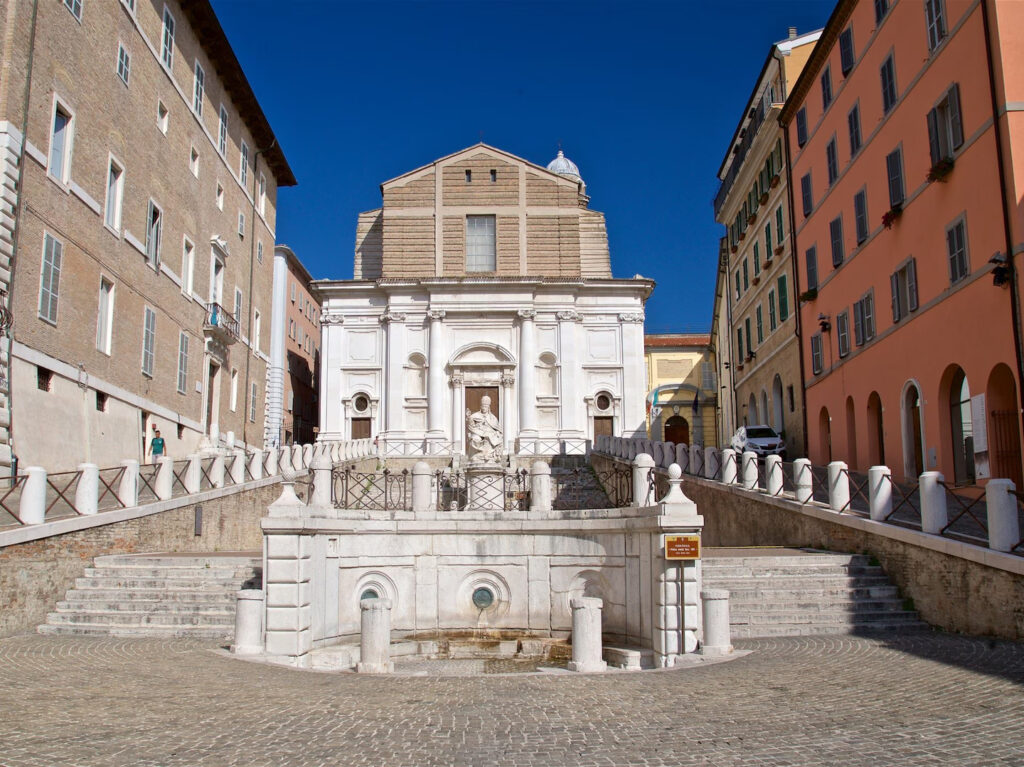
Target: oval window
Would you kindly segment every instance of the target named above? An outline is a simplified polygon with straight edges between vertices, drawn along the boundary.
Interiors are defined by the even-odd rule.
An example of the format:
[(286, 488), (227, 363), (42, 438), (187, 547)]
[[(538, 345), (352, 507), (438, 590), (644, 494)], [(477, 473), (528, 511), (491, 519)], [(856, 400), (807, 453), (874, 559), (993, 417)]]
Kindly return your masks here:
[(364, 395), (360, 395), (355, 398), (354, 404), (354, 408), (356, 411), (361, 413), (366, 411), (369, 406), (369, 402), (368, 398)]
[(611, 404), (611, 399), (609, 395), (605, 393), (602, 393), (597, 396), (596, 401), (597, 408), (601, 411), (606, 411), (610, 408)]

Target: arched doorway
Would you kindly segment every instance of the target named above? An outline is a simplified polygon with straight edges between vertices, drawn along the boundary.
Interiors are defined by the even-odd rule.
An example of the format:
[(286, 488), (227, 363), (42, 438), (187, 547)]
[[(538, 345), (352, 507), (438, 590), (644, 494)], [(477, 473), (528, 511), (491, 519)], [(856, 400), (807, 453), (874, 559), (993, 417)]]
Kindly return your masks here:
[(772, 426), (780, 435), (784, 433), (784, 417), (783, 394), (783, 388), (781, 379), (779, 375), (775, 375), (772, 385)]
[(690, 444), (690, 429), (689, 424), (685, 418), (679, 415), (674, 415), (665, 422), (664, 433), (664, 441), (668, 442), (672, 442), (677, 445), (682, 444)]
[(975, 483), (974, 439), (969, 386), (965, 372), (957, 366), (953, 372), (948, 391), (949, 405), (949, 429), (952, 446), (952, 453), (955, 484), (966, 485)]
[(867, 405), (868, 439), (868, 457), (871, 465), (885, 465), (885, 454), (882, 404), (878, 393), (873, 391), (869, 396)]
[(761, 397), (761, 405), (759, 413), (762, 421), (759, 422), (767, 425), (769, 421), (769, 414), (768, 395), (766, 390), (762, 390)]
[(919, 477), (924, 470), (924, 444), (922, 402), (920, 392), (915, 382), (908, 382), (905, 387), (902, 400), (903, 445), (904, 449), (904, 474), (907, 479), (913, 479)]
[(752, 392), (749, 397), (746, 419), (746, 425), (760, 424), (758, 417), (756, 396)]
[(825, 462), (829, 463), (833, 460), (832, 456), (831, 439), (831, 420), (827, 408), (822, 407), (819, 416), (819, 453)]
[(989, 426), (988, 447), (992, 478), (1010, 478), (1018, 488), (1022, 488), (1021, 473), (1021, 455), (1020, 432), (1018, 413), (1017, 389), (1011, 370), (1007, 365), (1001, 363), (994, 367), (989, 377), (986, 393)]
[(855, 411), (854, 401), (851, 395), (847, 397), (846, 404), (847, 451), (846, 461), (850, 469), (858, 469)]

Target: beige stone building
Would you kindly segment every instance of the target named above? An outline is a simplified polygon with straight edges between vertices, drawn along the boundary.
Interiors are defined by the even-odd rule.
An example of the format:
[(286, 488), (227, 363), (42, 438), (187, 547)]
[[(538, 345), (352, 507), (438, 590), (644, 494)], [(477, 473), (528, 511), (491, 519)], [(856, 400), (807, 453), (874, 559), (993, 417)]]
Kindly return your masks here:
[(647, 334), (644, 339), (648, 389), (647, 401), (648, 435), (652, 440), (706, 446), (718, 446), (716, 430), (717, 382), (715, 363), (710, 347), (710, 334), (683, 333), (679, 334)]
[(154, 428), (160, 429), (172, 456), (223, 444), (230, 433), (236, 442), (261, 446), (271, 307), (272, 259), (278, 187), (296, 182), (208, 0), (45, 0), (9, 0), (2, 5), (3, 42), (0, 85), (0, 161), (3, 167), (3, 213), (0, 217), (0, 285), (14, 320), (0, 357), (0, 464), (41, 465), (52, 471), (88, 461), (107, 467), (127, 458), (145, 459)]
[(725, 252), (721, 253), (715, 314), (719, 331), (728, 326), (729, 350), (724, 355), (721, 342), (715, 344), (723, 360), (725, 392), (733, 401), (722, 408), (721, 430), (723, 441), (742, 425), (769, 424), (784, 436), (790, 458), (806, 453), (798, 320), (791, 248), (792, 220), (785, 165), (784, 136), (777, 119), (787, 96), (820, 35), (820, 31), (798, 36), (793, 28), (788, 39), (772, 45), (719, 169), (720, 188), (714, 201), (715, 219), (726, 227)]

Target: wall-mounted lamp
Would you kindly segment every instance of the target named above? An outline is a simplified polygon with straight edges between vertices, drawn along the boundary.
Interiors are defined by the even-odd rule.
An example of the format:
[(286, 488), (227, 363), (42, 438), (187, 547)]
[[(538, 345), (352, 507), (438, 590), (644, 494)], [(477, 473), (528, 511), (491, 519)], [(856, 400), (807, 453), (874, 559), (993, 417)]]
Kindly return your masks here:
[(987, 263), (993, 264), (994, 268), (992, 269), (993, 285), (998, 286), (1003, 286), (1009, 283), (1009, 269), (1007, 264), (1007, 260), (1005, 255), (997, 251)]
[(831, 316), (820, 313), (818, 319), (819, 326), (822, 332), (830, 332), (831, 328), (830, 317)]

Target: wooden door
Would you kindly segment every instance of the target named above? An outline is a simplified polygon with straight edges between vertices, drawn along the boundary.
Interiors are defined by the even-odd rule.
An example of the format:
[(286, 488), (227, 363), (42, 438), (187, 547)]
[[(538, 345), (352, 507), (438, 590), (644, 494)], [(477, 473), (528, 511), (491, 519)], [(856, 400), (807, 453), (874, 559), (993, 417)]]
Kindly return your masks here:
[(690, 438), (689, 425), (686, 419), (681, 416), (675, 415), (666, 420), (664, 431), (664, 441), (671, 442), (675, 444), (690, 444)]
[(596, 444), (598, 438), (602, 436), (613, 437), (613, 416), (594, 416), (594, 443)]
[(357, 417), (352, 419), (352, 440), (366, 439), (371, 437), (371, 418), (365, 417)]

